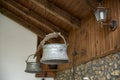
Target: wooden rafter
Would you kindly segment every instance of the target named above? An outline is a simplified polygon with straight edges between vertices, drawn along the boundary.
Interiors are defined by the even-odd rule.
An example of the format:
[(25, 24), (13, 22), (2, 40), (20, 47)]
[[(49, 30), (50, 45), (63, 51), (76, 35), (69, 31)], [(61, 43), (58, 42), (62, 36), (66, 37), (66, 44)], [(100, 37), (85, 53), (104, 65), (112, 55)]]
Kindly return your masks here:
[(48, 21), (46, 21), (48, 20), (44, 18), (38, 14), (27, 8), (16, 2), (12, 0), (6, 0), (8, 3), (13, 4), (14, 4), (15, 7), (21, 10), (28, 15), (32, 16), (34, 18), (40, 22), (41, 22), (42, 25), (41, 26), (45, 27), (45, 29), (51, 28), (53, 31), (60, 32), (64, 34), (64, 36), (68, 36), (68, 33), (63, 30), (60, 28), (56, 26)]
[(73, 26), (73, 28), (79, 28), (80, 26), (80, 20), (74, 17), (70, 14), (63, 10), (51, 3), (46, 0), (32, 0), (36, 5), (40, 5), (43, 9), (47, 9), (48, 13), (50, 13), (60, 19), (68, 24)]
[[(33, 24), (35, 24), (35, 26), (39, 27), (41, 30), (44, 29), (44, 31), (49, 32), (54, 32), (54, 30), (48, 27), (44, 28), (46, 27), (43, 27), (43, 23), (40, 22), (31, 16), (25, 13), (21, 10), (17, 8), (11, 4), (7, 2), (4, 0), (2, 0), (2, 4), (4, 5), (1, 5), (15, 14), (19, 16), (25, 20), (32, 23)], [(47, 28), (47, 29), (46, 30), (46, 28)]]
[[(16, 1), (27, 7), (36, 12), (43, 15), (45, 13), (41, 13), (44, 12), (45, 9), (48, 14), (53, 16), (60, 20), (73, 27), (74, 28), (79, 28), (80, 26), (80, 20), (74, 17), (65, 11), (57, 7), (51, 3), (47, 2), (47, 0), (14, 0)], [(29, 6), (28, 4), (29, 2)]]
[(14, 20), (25, 27), (26, 28), (31, 31), (37, 35), (41, 38), (42, 38), (46, 35), (43, 35), (46, 33), (44, 33), (38, 28), (26, 21), (25, 21), (20, 17), (11, 12), (6, 9), (1, 7), (1, 13), (10, 18)]

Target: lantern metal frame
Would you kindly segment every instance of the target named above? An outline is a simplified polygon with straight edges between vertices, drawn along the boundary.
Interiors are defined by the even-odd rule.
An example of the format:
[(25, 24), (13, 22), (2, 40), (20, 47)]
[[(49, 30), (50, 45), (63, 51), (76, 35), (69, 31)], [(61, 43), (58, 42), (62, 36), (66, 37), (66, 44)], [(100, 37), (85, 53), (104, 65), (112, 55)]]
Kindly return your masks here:
[(97, 21), (101, 24), (101, 28), (102, 27), (105, 25), (109, 26), (109, 27), (112, 31), (116, 30), (117, 26), (117, 21), (115, 20), (111, 20), (110, 22), (106, 23), (106, 21), (108, 14), (108, 9), (102, 6), (101, 4), (101, 0), (98, 0), (99, 4), (97, 8), (96, 8), (94, 13)]

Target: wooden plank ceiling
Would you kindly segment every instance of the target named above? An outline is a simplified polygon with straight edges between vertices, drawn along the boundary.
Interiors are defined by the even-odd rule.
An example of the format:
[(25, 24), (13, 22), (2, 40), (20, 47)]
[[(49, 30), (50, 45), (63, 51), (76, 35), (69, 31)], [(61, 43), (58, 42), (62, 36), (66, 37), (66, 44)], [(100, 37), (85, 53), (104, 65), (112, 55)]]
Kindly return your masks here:
[(85, 3), (88, 2), (95, 2), (95, 0), (90, 0), (92, 1), (86, 0), (0, 0), (0, 8), (1, 6), (0, 12), (9, 17), (17, 22), (21, 24), (26, 28), (30, 30), (36, 34), (42, 39), (43, 39), (45, 35), (51, 32), (60, 32), (65, 36), (67, 37), (72, 29), (79, 29), (80, 25), (80, 20), (84, 17), (89, 14), (91, 9), (89, 9), (89, 6)]
[(91, 12), (97, 4), (96, 1), (98, 0), (0, 0), (0, 12), (10, 18), (14, 20), (25, 27), (26, 28), (34, 33), (38, 36), (40, 40), (44, 38), (46, 34), (50, 33), (51, 32), (61, 32), (65, 37), (66, 39), (68, 36), (70, 31), (74, 29), (79, 29), (80, 27), (81, 19), (85, 17), (91, 13)]

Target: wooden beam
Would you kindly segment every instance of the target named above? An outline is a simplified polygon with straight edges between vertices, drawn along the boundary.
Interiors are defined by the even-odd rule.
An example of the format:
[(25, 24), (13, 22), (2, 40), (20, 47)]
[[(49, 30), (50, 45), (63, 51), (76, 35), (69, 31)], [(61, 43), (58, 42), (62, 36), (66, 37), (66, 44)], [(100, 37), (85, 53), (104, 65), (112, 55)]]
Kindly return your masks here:
[(19, 9), (28, 15), (34, 18), (40, 22), (42, 23), (40, 24), (44, 25), (42, 26), (46, 28), (47, 27), (48, 27), (57, 32), (60, 32), (64, 34), (64, 36), (68, 36), (68, 33), (63, 30), (60, 28), (51, 23), (41, 16), (36, 13), (25, 7), (20, 4), (19, 4), (16, 2), (12, 0), (4, 0), (6, 1), (12, 5), (13, 3), (14, 5), (13, 6), (17, 8), (18, 9)]
[[(30, 23), (26, 21), (25, 21), (20, 17), (6, 9), (0, 6), (0, 13), (1, 13), (6, 16), (13, 20), (21, 25), (25, 28), (36, 34), (39, 38), (41, 40), (44, 38), (46, 33), (42, 32), (41, 30)], [(55, 38), (54, 40), (49, 40), (48, 43), (52, 43), (56, 42)], [(40, 53), (39, 51), (38, 54)]]
[(32, 10), (38, 13), (43, 15), (46, 9), (46, 13), (51, 15), (52, 16), (53, 16), (62, 21), (76, 29), (77, 27), (77, 30), (80, 26), (80, 20), (74, 17), (70, 14), (63, 10), (57, 7), (51, 3), (50, 3), (46, 0), (14, 0), (22, 4), (27, 7), (28, 7)]
[(1, 13), (6, 16), (17, 22), (22, 25), (26, 28), (31, 31), (37, 35), (41, 38), (43, 38), (45, 33), (41, 32), (41, 30), (28, 22), (23, 20), (22, 18), (7, 10), (8, 9), (1, 8)]
[(46, 0), (32, 0), (35, 4), (40, 6), (45, 10), (47, 10), (47, 12), (55, 16), (61, 20), (67, 23), (68, 24), (73, 26), (73, 28), (79, 28), (80, 26), (80, 20), (76, 18), (70, 14), (63, 10), (59, 8), (53, 4), (49, 2)]
[[(25, 20), (33, 24), (42, 30), (44, 31), (42, 32), (49, 32), (47, 33), (54, 32), (54, 30), (50, 28), (45, 26), (46, 25), (42, 25), (44, 24), (40, 22), (31, 16), (23, 12), (19, 9), (18, 9), (9, 3), (4, 0), (0, 1), (2, 2), (2, 6), (4, 7), (18, 16), (19, 16)], [(43, 28), (43, 26), (44, 26), (44, 27)], [(46, 28), (45, 29), (45, 27), (46, 27)]]

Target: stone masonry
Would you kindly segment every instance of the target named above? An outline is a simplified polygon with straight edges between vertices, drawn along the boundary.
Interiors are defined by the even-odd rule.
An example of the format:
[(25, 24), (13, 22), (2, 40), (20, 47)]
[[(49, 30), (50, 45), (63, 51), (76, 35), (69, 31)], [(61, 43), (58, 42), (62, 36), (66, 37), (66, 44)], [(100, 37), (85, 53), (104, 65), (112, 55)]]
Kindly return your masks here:
[[(87, 64), (82, 64), (75, 67), (74, 70), (74, 79), (73, 79), (72, 75), (73, 77), (73, 69), (68, 69), (57, 73), (55, 79), (55, 80), (120, 80), (120, 52), (117, 52), (119, 53), (109, 55), (105, 57), (97, 59), (94, 60), (86, 63)], [(83, 79), (87, 77), (89, 79)]]

